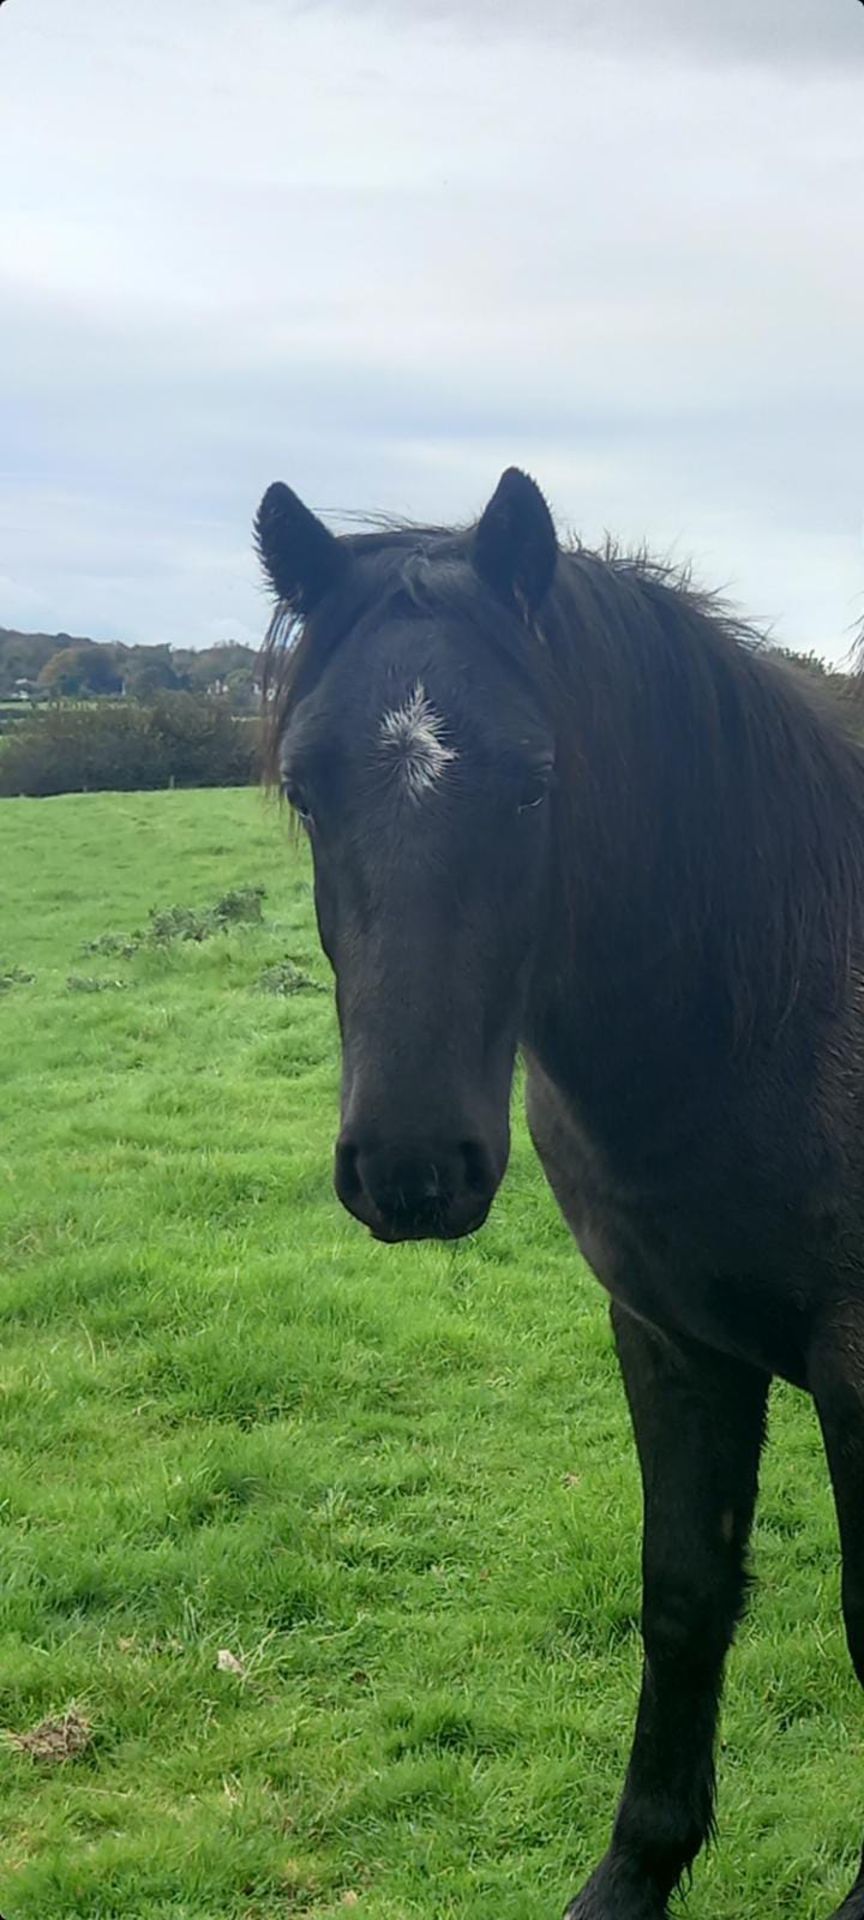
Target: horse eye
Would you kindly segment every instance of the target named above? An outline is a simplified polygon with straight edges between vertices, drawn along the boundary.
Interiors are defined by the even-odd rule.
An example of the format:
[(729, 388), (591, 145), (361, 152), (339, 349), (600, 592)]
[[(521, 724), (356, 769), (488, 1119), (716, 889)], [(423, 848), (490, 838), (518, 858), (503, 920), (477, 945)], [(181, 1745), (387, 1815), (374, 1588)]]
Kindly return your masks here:
[(303, 792), (289, 780), (285, 779), (282, 784), (283, 793), (298, 819), (305, 825), (310, 825), (312, 818), (311, 809)]
[(520, 813), (539, 807), (548, 795), (551, 777), (551, 768), (538, 768), (525, 777), (521, 788), (518, 807)]

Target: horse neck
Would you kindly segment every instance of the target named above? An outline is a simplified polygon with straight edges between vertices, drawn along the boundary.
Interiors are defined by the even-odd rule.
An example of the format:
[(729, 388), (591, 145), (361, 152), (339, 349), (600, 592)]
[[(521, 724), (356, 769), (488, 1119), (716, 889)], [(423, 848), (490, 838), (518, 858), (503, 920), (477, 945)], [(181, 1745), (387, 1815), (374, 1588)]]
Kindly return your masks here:
[[(771, 680), (718, 646), (693, 676), (670, 654), (653, 684), (642, 663), (624, 655), (618, 675), (611, 671), (608, 652), (582, 665), (583, 697), (576, 697), (545, 893), (545, 915), (526, 1008), (525, 1041), (551, 1075), (578, 1096), (631, 1106), (680, 1097), (685, 1086), (710, 1083), (757, 1033), (765, 1034), (783, 1018), (786, 980), (795, 974), (780, 904), (796, 858), (777, 797), (778, 766), (769, 762)], [(681, 645), (712, 646), (699, 631)], [(802, 724), (801, 778), (809, 777)]]

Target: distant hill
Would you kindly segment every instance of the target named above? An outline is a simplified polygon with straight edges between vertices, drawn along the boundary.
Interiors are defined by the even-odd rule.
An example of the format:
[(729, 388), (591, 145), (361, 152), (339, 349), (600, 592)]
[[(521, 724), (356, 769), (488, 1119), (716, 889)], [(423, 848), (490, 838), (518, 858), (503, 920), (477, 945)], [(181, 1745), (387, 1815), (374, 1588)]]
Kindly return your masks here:
[(0, 700), (109, 695), (144, 699), (161, 690), (185, 690), (226, 697), (236, 710), (249, 710), (257, 700), (258, 651), (242, 642), (228, 641), (203, 650), (155, 645), (130, 646), (120, 642), (97, 642), (88, 637), (59, 634), (29, 633), (0, 627)]
[(40, 647), (45, 646), (53, 650), (70, 645), (94, 645), (115, 643), (99, 643), (85, 636), (74, 636), (63, 632), (52, 635), (14, 630), (0, 626), (0, 649), (11, 643), (21, 643), (27, 647), (32, 646)]
[(90, 646), (96, 644), (88, 639), (80, 639), (64, 633), (52, 635), (40, 633), (27, 633), (0, 627), (0, 697), (9, 697), (14, 690), (14, 682), (19, 679), (35, 681), (43, 668), (56, 652), (71, 645)]

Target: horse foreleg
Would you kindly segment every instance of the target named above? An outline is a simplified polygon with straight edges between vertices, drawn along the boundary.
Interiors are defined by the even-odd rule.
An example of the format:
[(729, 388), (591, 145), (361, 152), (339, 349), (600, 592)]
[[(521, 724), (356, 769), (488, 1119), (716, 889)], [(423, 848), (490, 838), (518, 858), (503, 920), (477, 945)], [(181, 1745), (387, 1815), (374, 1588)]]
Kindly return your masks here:
[(567, 1920), (663, 1920), (670, 1894), (711, 1830), (714, 1800), (714, 1740), (724, 1661), (741, 1608), (746, 1582), (745, 1557), (755, 1501), (769, 1380), (765, 1374), (693, 1344), (669, 1340), (616, 1306), (612, 1321), (638, 1448), (644, 1491), (643, 1592), (643, 1680), (631, 1758), (609, 1850), (587, 1886), (569, 1907)]
[[(859, 1682), (864, 1686), (864, 1305), (837, 1316), (829, 1329), (821, 1329), (810, 1360), (810, 1383), (820, 1419), (835, 1498), (842, 1553), (842, 1604), (849, 1653)], [(864, 1920), (864, 1853), (855, 1886), (832, 1920)]]

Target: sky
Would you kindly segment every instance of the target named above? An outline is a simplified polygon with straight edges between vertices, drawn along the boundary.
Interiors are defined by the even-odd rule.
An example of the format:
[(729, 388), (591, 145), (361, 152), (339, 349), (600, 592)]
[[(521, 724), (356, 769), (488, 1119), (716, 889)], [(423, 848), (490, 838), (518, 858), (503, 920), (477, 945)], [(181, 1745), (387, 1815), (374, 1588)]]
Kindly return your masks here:
[(776, 641), (841, 659), (864, 615), (864, 8), (857, 0), (442, 0), (5, 0), (0, 18), (0, 625), (180, 645), (260, 639), (269, 607), (249, 541), (252, 513), (267, 483), (282, 477), (337, 528), (380, 509), (434, 522), (472, 520), (509, 463), (527, 467), (545, 490), (560, 528), (596, 542), (607, 531), (683, 562), (771, 628)]

